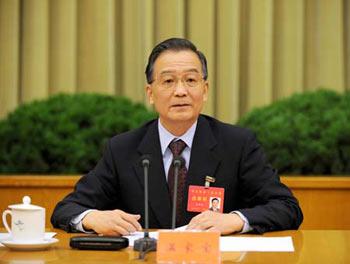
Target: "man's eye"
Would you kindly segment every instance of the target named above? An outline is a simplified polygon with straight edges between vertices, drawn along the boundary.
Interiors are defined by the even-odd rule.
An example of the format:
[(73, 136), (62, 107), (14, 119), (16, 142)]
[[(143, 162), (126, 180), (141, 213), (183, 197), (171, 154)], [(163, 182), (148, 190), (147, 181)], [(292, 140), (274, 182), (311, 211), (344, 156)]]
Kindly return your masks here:
[(167, 79), (163, 81), (163, 83), (167, 84), (171, 84), (175, 81), (172, 79)]
[(191, 86), (192, 86), (196, 85), (198, 81), (194, 78), (187, 78), (186, 81), (187, 84)]

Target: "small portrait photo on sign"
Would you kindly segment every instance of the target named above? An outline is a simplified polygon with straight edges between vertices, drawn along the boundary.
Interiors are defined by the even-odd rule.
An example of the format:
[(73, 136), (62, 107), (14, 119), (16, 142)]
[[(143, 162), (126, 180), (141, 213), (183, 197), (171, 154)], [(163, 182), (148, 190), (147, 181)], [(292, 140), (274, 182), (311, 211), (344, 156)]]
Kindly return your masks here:
[(210, 205), (209, 210), (216, 212), (220, 212), (220, 206), (221, 198), (217, 197), (210, 197)]

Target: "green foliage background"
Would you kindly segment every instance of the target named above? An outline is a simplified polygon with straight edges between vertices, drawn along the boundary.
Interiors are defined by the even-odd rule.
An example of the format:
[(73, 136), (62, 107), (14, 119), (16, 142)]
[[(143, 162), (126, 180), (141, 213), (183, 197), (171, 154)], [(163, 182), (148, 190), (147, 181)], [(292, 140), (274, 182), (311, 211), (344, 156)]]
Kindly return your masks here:
[(237, 124), (252, 129), (257, 135), (259, 141), (265, 149), (269, 160), (274, 167), (278, 169), (280, 174), (315, 175), (331, 174), (338, 175), (350, 175), (350, 91), (342, 94), (331, 91), (323, 90), (319, 90), (314, 92), (308, 92), (301, 94), (296, 94), (286, 99), (274, 103), (265, 107), (253, 110), (242, 118)]
[(101, 156), (104, 144), (109, 137), (137, 127), (156, 116), (154, 112), (149, 111), (141, 104), (136, 104), (125, 98), (94, 94), (77, 94), (71, 95), (61, 94), (42, 101), (38, 101), (20, 106), (5, 119), (0, 121), (0, 173), (35, 173), (56, 174), (83, 173), (93, 168)]
[[(20, 106), (5, 119), (0, 121), (0, 173), (16, 174), (22, 173), (65, 174), (82, 174), (93, 168), (99, 159), (106, 140), (112, 136), (140, 126), (145, 122), (156, 117), (155, 113), (146, 109), (142, 104), (136, 104), (125, 98), (94, 94), (81, 94), (67, 95), (61, 94), (42, 101), (38, 101)], [(256, 109), (242, 117), (238, 124), (249, 128), (255, 132), (273, 166), (278, 169), (280, 174), (313, 175), (350, 175), (350, 91), (343, 94), (325, 90), (296, 94), (288, 98), (276, 102), (268, 106)]]

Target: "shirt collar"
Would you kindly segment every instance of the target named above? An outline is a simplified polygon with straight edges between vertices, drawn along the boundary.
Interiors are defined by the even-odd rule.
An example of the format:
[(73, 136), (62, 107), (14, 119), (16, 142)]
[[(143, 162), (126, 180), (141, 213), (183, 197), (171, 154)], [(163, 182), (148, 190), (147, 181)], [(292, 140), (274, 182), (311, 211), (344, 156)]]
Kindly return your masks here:
[(189, 149), (191, 149), (194, 136), (197, 124), (197, 120), (182, 136), (176, 136), (172, 134), (161, 124), (160, 119), (158, 119), (158, 128), (160, 140), (162, 154), (163, 156), (165, 152), (171, 141), (175, 139), (180, 139), (184, 141)]

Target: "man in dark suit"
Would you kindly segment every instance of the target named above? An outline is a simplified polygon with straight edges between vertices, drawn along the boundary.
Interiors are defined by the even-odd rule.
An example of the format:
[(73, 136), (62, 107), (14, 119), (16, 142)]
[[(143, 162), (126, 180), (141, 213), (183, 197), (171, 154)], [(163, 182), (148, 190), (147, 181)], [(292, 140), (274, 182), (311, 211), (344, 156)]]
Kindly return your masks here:
[[(188, 229), (218, 230), (223, 234), (238, 232), (254, 232), (261, 233), (274, 230), (297, 229), (301, 223), (303, 218), (298, 202), (287, 187), (281, 183), (277, 174), (267, 163), (263, 152), (252, 133), (246, 129), (223, 123), (213, 118), (200, 114), (208, 95), (207, 66), (205, 56), (188, 40), (175, 38), (166, 40), (155, 47), (150, 55), (146, 71), (147, 82), (146, 91), (149, 101), (159, 114), (159, 118), (151, 121), (138, 129), (115, 136), (108, 141), (102, 158), (93, 170), (79, 180), (73, 192), (57, 205), (51, 219), (53, 226), (70, 231), (92, 231), (107, 235), (124, 235), (140, 229), (144, 218), (144, 181), (140, 158), (146, 153), (151, 159), (149, 175), (149, 224), (151, 228), (169, 228), (171, 224), (171, 194), (176, 191), (180, 200), (176, 209), (178, 218), (177, 226), (188, 224)], [(223, 203), (223, 213), (206, 210), (200, 213), (187, 211), (188, 189), (190, 185), (203, 186), (208, 175), (216, 180), (211, 186), (223, 188), (225, 192)], [(172, 159), (177, 155), (182, 156), (185, 161), (180, 170), (179, 189), (175, 191), (173, 185)]]

